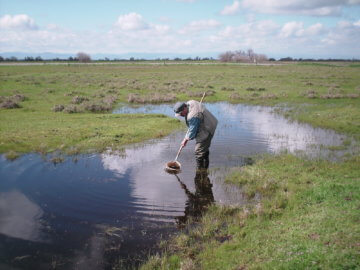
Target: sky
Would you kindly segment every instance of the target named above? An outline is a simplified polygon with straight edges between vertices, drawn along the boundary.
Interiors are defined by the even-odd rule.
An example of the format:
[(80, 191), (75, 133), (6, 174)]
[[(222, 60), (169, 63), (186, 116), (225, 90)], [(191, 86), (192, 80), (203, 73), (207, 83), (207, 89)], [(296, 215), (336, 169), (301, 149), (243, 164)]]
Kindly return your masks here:
[(360, 58), (360, 0), (224, 0), (104, 0), (100, 1), (86, 0), (0, 0), (0, 53), (9, 52), (41, 53), (46, 52), (75, 54), (80, 51), (90, 54), (117, 54), (136, 53), (201, 55), (202, 56), (217, 57), (221, 52), (252, 49), (257, 53), (265, 54), (269, 57), (320, 58)]

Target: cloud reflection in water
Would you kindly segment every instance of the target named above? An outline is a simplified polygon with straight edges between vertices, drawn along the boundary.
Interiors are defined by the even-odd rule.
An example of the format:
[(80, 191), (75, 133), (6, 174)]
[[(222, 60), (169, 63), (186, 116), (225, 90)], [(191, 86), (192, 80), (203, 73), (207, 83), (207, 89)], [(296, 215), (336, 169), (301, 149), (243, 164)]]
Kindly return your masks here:
[(38, 205), (31, 201), (22, 193), (16, 190), (0, 193), (0, 233), (4, 234), (10, 237), (19, 238), (24, 240), (37, 241), (41, 241), (41, 232), (42, 226), (40, 220), (43, 214), (42, 209)]

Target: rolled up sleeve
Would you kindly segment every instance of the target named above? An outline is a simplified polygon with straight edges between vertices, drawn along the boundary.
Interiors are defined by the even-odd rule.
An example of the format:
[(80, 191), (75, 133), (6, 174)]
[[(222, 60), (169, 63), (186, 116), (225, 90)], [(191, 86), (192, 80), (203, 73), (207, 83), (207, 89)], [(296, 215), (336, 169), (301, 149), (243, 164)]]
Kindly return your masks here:
[(190, 140), (193, 140), (196, 136), (198, 132), (200, 124), (200, 119), (196, 117), (192, 117), (188, 122), (188, 130), (186, 134), (186, 138)]

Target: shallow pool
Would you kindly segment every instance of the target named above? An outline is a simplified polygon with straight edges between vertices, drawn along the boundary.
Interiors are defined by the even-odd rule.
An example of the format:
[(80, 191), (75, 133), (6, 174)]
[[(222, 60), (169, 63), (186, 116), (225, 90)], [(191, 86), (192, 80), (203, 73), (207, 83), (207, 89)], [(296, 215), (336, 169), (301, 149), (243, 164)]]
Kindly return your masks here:
[[(289, 121), (283, 117), (273, 113), (271, 108), (220, 103), (205, 105), (218, 118), (219, 124), (210, 149), (210, 173), (200, 175), (196, 173), (193, 142), (189, 142), (179, 157), (183, 170), (178, 176), (167, 174), (164, 170), (165, 163), (174, 159), (185, 132), (184, 129), (164, 138), (126, 147), (122, 153), (110, 153), (64, 157), (64, 162), (55, 164), (50, 162), (51, 156), (44, 157), (36, 154), (25, 155), (13, 161), (8, 161), (2, 155), (0, 162), (0, 268), (35, 269), (110, 269), (115, 263), (126, 267), (139, 265), (150, 253), (157, 251), (156, 245), (161, 239), (165, 239), (179, 230), (189, 217), (197, 217), (210, 204), (214, 202), (224, 204), (240, 204), (248, 203), (242, 196), (239, 190), (223, 183), (223, 176), (229, 167), (243, 165), (255, 154), (288, 151), (313, 158), (326, 157), (335, 158), (342, 155), (344, 151), (330, 151), (327, 146), (341, 146), (346, 138), (336, 133)], [(148, 105), (139, 107), (120, 107), (113, 113), (161, 113), (174, 117), (171, 105)]]

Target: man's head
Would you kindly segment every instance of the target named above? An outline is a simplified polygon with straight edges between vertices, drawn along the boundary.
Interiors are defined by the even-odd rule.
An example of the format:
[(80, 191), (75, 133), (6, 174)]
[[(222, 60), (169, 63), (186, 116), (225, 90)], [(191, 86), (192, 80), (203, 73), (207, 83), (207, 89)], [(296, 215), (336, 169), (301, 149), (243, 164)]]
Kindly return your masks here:
[(174, 106), (174, 111), (177, 117), (178, 116), (182, 116), (184, 117), (187, 113), (187, 107), (186, 103), (182, 102), (177, 102)]

